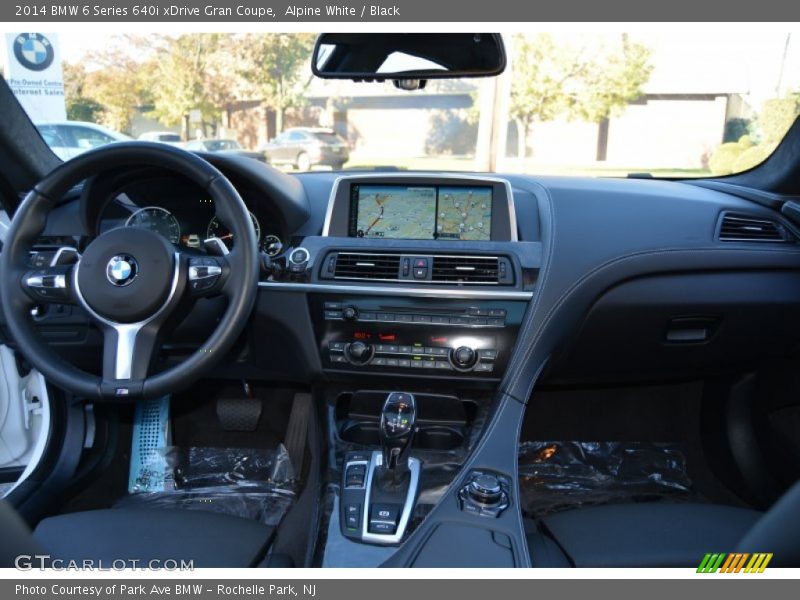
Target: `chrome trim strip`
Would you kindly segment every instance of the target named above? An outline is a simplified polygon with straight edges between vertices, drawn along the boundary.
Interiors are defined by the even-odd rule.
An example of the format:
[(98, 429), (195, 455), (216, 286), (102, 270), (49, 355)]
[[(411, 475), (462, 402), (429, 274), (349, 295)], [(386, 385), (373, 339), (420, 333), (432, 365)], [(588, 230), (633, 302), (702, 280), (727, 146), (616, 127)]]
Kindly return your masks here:
[(80, 259), (81, 255), (76, 248), (67, 246), (63, 246), (58, 249), (55, 254), (51, 260), (50, 265), (52, 267), (60, 265), (62, 256), (68, 252), (73, 254), (75, 261)]
[(379, 295), (405, 296), (459, 299), (514, 300), (529, 301), (533, 296), (533, 291), (489, 289), (483, 290), (446, 289), (429, 287), (375, 286), (347, 285), (288, 282), (260, 281), (258, 284), (260, 288), (278, 291), (297, 292), (310, 292), (344, 294)]
[(168, 297), (158, 311), (146, 320), (135, 323), (120, 323), (104, 318), (92, 309), (81, 293), (78, 281), (78, 274), (80, 262), (76, 263), (73, 273), (73, 286), (79, 303), (90, 315), (104, 326), (113, 330), (116, 335), (115, 380), (130, 380), (133, 356), (135, 350), (136, 338), (140, 330), (158, 317), (171, 303), (178, 287), (180, 271), (180, 254), (175, 252), (175, 263), (173, 279)]
[[(30, 288), (45, 289), (66, 289), (66, 278), (65, 274), (57, 274), (55, 275), (37, 275), (29, 276), (25, 281), (26, 286)], [(45, 277), (52, 277), (53, 284), (49, 285), (45, 284)]]
[(370, 500), (373, 475), (376, 467), (381, 466), (383, 456), (381, 451), (377, 450), (372, 453), (371, 460), (367, 470), (366, 491), (363, 510), (361, 540), (381, 544), (395, 544), (400, 542), (406, 529), (412, 513), (417, 495), (421, 465), (420, 461), (415, 458), (408, 458), (408, 466), (410, 473), (409, 487), (395, 534), (377, 534), (368, 532)]
[[(188, 279), (191, 281), (205, 279), (221, 275), (222, 271), (222, 268), (218, 266), (189, 266)], [(201, 274), (202, 271), (205, 274)]]
[(511, 241), (518, 241), (517, 223), (513, 192), (512, 186), (508, 180), (492, 176), (462, 175), (451, 173), (407, 173), (372, 173), (348, 175), (337, 177), (333, 184), (329, 198), (322, 231), (322, 236), (329, 236), (329, 228), (332, 217), (333, 205), (341, 182), (356, 179), (392, 179), (396, 178), (437, 179), (445, 179), (464, 180), (494, 184), (498, 183), (505, 186), (507, 195), (509, 222), (511, 233)]
[(208, 248), (212, 246), (216, 251), (218, 256), (224, 256), (229, 255), (230, 251), (223, 241), (217, 237), (210, 237), (203, 240), (204, 247)]

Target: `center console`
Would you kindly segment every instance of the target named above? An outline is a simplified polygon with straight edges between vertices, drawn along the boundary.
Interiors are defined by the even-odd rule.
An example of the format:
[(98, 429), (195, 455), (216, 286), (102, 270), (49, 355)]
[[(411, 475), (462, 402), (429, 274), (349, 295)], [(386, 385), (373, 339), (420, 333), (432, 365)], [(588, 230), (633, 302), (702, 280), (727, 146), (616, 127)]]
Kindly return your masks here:
[(458, 485), (458, 513), (489, 527), (506, 513), (511, 501), (511, 479), (505, 474), (484, 470), (461, 471), (479, 439), (498, 383), (505, 373), (539, 273), (541, 243), (519, 241), (511, 187), (506, 180), (489, 177), (381, 173), (340, 177), (332, 189), (322, 237), (305, 237), (286, 267), (295, 289), (305, 291), (320, 365), (326, 379), (329, 435), (333, 450), (329, 466), (339, 483), (324, 502), (330, 507), (321, 562), (328, 566), (357, 566), (382, 560), (417, 529), (448, 488)]

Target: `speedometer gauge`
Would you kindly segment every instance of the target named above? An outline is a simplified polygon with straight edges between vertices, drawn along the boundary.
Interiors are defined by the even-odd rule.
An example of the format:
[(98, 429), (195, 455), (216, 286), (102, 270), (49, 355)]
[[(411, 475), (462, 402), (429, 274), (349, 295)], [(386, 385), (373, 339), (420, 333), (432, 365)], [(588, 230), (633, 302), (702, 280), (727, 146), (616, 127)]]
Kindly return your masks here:
[(150, 206), (138, 210), (129, 217), (126, 222), (126, 226), (147, 229), (159, 234), (170, 242), (177, 245), (180, 240), (180, 227), (178, 222), (174, 215), (167, 210), (157, 206)]
[[(210, 220), (207, 230), (207, 238), (215, 237), (220, 239), (225, 243), (228, 248), (231, 248), (233, 243), (233, 233), (215, 216)], [(260, 223), (252, 212), (248, 211), (251, 218), (257, 239), (260, 239), (261, 235), (261, 230)]]

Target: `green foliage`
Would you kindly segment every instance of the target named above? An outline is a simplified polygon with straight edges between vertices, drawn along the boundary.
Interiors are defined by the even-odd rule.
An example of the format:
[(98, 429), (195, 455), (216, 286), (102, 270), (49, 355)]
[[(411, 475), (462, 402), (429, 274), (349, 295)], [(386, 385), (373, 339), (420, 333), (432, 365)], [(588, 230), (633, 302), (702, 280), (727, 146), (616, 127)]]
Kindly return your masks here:
[(631, 42), (625, 35), (618, 46), (580, 47), (557, 42), (549, 34), (539, 34), (532, 37), (521, 35), (515, 36), (514, 75), (511, 92), (510, 115), (520, 126), (520, 156), (524, 155), (526, 133), (533, 123), (550, 121), (562, 116), (598, 122), (623, 109), (626, 104), (640, 96), (642, 87), (649, 78), (652, 68), (649, 62), (650, 50), (643, 45)]
[[(755, 143), (749, 135), (743, 135), (735, 142), (723, 143), (715, 150), (709, 160), (709, 167), (713, 175), (725, 175), (745, 171), (758, 165), (769, 157), (783, 138), (800, 113), (800, 93), (791, 93), (782, 98), (776, 98), (765, 101), (756, 121), (756, 128), (760, 134), (759, 143)], [(726, 123), (726, 137), (729, 133), (728, 123)]]
[(778, 98), (767, 100), (764, 104), (758, 119), (758, 124), (763, 136), (764, 143), (778, 143), (784, 136), (800, 113), (800, 93), (790, 94), (783, 98)]
[(627, 36), (623, 35), (620, 47), (602, 49), (586, 63), (584, 72), (570, 106), (572, 115), (587, 121), (596, 123), (622, 111), (628, 103), (637, 99), (642, 95), (642, 87), (648, 80), (653, 68), (649, 61), (651, 53), (647, 47), (630, 41)]
[(721, 144), (714, 152), (709, 160), (709, 167), (712, 173), (716, 175), (724, 175), (733, 173), (736, 162), (745, 151), (753, 147), (753, 143), (749, 135), (744, 135), (738, 141)]
[(87, 76), (85, 68), (82, 64), (74, 65), (64, 64), (63, 70), (66, 111), (68, 120), (96, 122), (102, 114), (104, 108), (99, 102), (85, 95), (84, 90)]
[(275, 111), (277, 133), (283, 129), (283, 115), (287, 108), (302, 106), (304, 101), (303, 92), (310, 81), (301, 68), (310, 57), (313, 47), (314, 34), (251, 34), (242, 37), (237, 46), (237, 54), (242, 66), (238, 71), (255, 89), (255, 96), (261, 99), (265, 107)]
[(72, 98), (72, 113), (80, 113), (90, 118), (82, 120), (98, 121), (115, 130), (126, 132), (130, 130), (133, 117), (138, 106), (147, 101), (148, 95), (148, 85), (140, 64), (131, 54), (113, 46), (88, 56), (85, 62), (91, 65), (91, 69), (82, 66), (65, 65), (65, 85), (71, 89), (66, 90), (68, 109)]
[(726, 121), (723, 136), (723, 143), (735, 142), (745, 135), (749, 135), (751, 131), (751, 120), (743, 118), (731, 118)]
[[(224, 84), (226, 80), (224, 68), (220, 63), (219, 54), (223, 46), (224, 34), (204, 33), (182, 35), (178, 37), (161, 36), (155, 39), (156, 54), (149, 66), (153, 105), (152, 116), (169, 126), (184, 125), (191, 110), (200, 110), (203, 122), (215, 122), (221, 114), (220, 101), (227, 91)], [(184, 131), (184, 137), (189, 133)]]
[(750, 147), (741, 152), (734, 162), (732, 168), (732, 173), (742, 172), (756, 166), (765, 160), (771, 155), (777, 145), (773, 143), (762, 143)]

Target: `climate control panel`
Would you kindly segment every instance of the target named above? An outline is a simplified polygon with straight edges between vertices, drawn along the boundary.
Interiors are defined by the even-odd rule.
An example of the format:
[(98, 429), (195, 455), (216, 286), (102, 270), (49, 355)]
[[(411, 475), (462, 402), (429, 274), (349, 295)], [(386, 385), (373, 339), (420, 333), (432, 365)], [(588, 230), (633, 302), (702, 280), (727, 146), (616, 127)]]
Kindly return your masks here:
[(311, 307), (323, 366), (330, 371), (364, 372), (374, 374), (417, 374), (428, 377), (474, 377), (497, 379), (503, 375), (526, 305), (523, 301), (475, 301), (464, 299), (442, 299), (363, 297), (321, 297), (311, 299)]
[(387, 344), (381, 343), (373, 344), (359, 340), (351, 341), (334, 341), (328, 342), (328, 359), (332, 364), (349, 365), (357, 367), (371, 367), (434, 370), (438, 372), (445, 371), (487, 373), (492, 373), (499, 352), (493, 348), (485, 348), (477, 349), (467, 346), (452, 348), (444, 346), (423, 346), (419, 344)]

